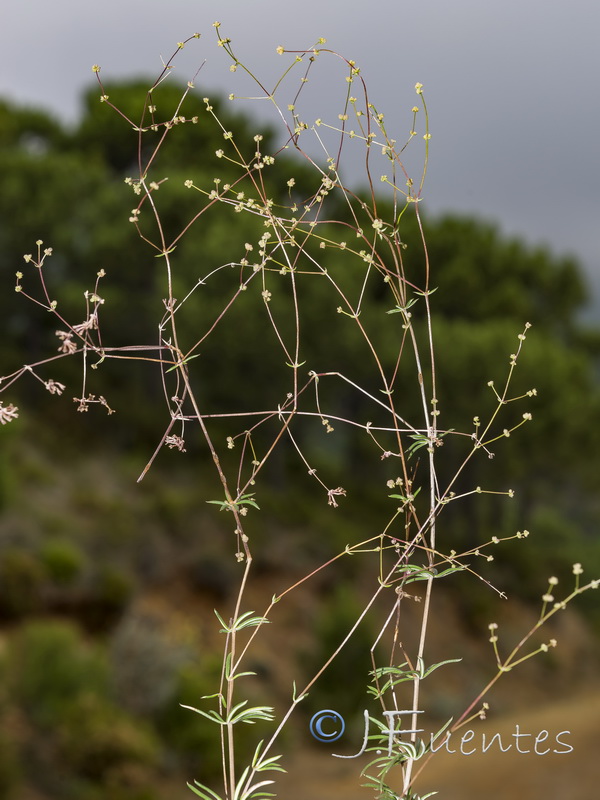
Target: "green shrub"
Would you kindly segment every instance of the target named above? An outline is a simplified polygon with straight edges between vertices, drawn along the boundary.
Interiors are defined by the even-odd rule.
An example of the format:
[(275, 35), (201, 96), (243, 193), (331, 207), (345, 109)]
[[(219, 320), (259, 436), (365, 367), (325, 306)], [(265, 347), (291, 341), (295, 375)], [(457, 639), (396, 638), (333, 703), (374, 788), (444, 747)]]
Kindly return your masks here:
[(218, 673), (219, 666), (216, 662), (203, 671), (191, 665), (182, 667), (177, 678), (177, 685), (174, 693), (157, 713), (155, 718), (158, 730), (164, 740), (173, 751), (178, 760), (188, 773), (202, 774), (206, 780), (218, 776), (221, 770), (221, 760), (220, 739), (215, 725), (187, 709), (181, 707), (181, 704), (197, 707), (202, 701), (201, 696), (214, 693), (215, 677)]
[(25, 625), (19, 633), (11, 653), (11, 678), (14, 689), (14, 694), (31, 720), (41, 728), (55, 728), (61, 725), (70, 708), (81, 696), (95, 693), (107, 697), (108, 678), (107, 661), (99, 647), (85, 642), (76, 627), (63, 621), (35, 621)]
[(67, 706), (58, 733), (59, 751), (64, 763), (78, 774), (95, 782), (103, 782), (112, 771), (127, 764), (135, 764), (147, 768), (156, 766), (159, 754), (159, 746), (156, 737), (149, 726), (132, 718), (104, 698), (90, 692), (81, 694), (76, 700)]
[[(15, 697), (32, 725), (28, 759), (40, 764), (40, 771), (33, 778), (45, 792), (57, 797), (95, 800), (109, 796), (114, 800), (155, 800), (151, 788), (160, 756), (160, 743), (152, 725), (129, 714), (111, 698), (108, 662), (105, 652), (98, 644), (90, 643), (76, 627), (66, 622), (39, 621), (26, 625), (18, 634), (9, 653), (10, 684)], [(0, 740), (0, 791), (2, 786), (3, 752)]]
[(16, 547), (10, 547), (0, 554), (0, 615), (9, 619), (21, 618), (40, 610), (42, 606), (42, 591), (46, 576), (43, 566), (34, 554)]
[(84, 610), (84, 623), (93, 630), (102, 631), (109, 629), (116, 624), (129, 604), (134, 591), (134, 579), (122, 568), (108, 564), (102, 564), (92, 580), (89, 602)]
[(41, 561), (45, 568), (47, 574), (51, 581), (58, 586), (63, 587), (72, 585), (81, 574), (84, 566), (85, 560), (83, 554), (80, 549), (70, 542), (61, 540), (53, 540), (46, 543), (43, 547), (40, 554)]

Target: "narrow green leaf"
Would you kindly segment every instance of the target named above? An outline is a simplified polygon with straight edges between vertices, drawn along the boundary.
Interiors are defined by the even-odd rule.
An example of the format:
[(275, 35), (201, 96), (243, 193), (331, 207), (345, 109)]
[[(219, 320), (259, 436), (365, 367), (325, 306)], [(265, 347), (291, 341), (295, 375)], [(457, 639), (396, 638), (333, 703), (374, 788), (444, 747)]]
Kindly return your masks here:
[(225, 676), (228, 681), (233, 680), (237, 680), (238, 678), (250, 676), (255, 676), (257, 672), (249, 671), (241, 672), (233, 674), (231, 672), (231, 664), (232, 654), (228, 653), (226, 658), (225, 667)]
[(200, 356), (202, 354), (197, 354), (188, 357), (182, 361), (175, 364), (173, 366), (166, 370), (166, 374), (186, 364), (191, 360), (196, 358)]
[(462, 565), (455, 565), (443, 571), (438, 573), (436, 577), (439, 578), (443, 577), (447, 575), (455, 573), (456, 572), (463, 571), (467, 568)]
[(432, 665), (423, 673), (422, 677), (424, 678), (430, 675), (434, 671), (440, 667), (449, 664), (454, 663), (458, 663), (462, 661), (462, 658), (456, 658), (454, 659), (448, 659), (437, 663)]
[(224, 725), (226, 721), (215, 710), (211, 710), (207, 712), (188, 705), (180, 704), (182, 708), (193, 711), (203, 716), (211, 721), (221, 725)]
[(222, 626), (220, 632), (226, 633), (230, 633), (232, 630), (232, 628), (226, 624), (216, 609), (213, 609), (215, 614), (217, 617)]
[(235, 724), (239, 722), (243, 722), (249, 724), (253, 724), (258, 720), (264, 720), (271, 721), (274, 717), (274, 709), (266, 706), (259, 706), (246, 709), (243, 708), (248, 701), (243, 701), (235, 706), (230, 712), (227, 719), (228, 724)]
[(165, 252), (155, 255), (155, 258), (158, 258), (165, 257), (171, 253), (176, 249), (176, 245)]
[(255, 613), (252, 610), (239, 616), (233, 623), (233, 630), (240, 630), (249, 627), (257, 627), (263, 624), (269, 624), (270, 622), (266, 617), (258, 616), (251, 616)]
[(203, 784), (202, 784), (197, 781), (193, 782), (197, 785), (195, 786), (189, 783), (187, 785), (196, 795), (200, 797), (204, 800), (222, 800), (221, 796), (211, 789)]

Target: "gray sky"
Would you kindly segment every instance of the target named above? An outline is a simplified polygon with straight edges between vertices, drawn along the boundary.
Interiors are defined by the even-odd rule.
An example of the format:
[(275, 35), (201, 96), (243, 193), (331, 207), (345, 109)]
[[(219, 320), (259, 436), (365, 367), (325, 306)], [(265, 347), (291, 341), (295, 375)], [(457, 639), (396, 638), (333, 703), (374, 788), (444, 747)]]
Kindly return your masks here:
[[(42, 105), (66, 120), (77, 119), (79, 91), (92, 81), (91, 65), (101, 64), (103, 77), (155, 75), (160, 68), (160, 56), (169, 57), (178, 42), (197, 31), (204, 37), (183, 52), (174, 79), (187, 82), (204, 59), (208, 60), (196, 83), (240, 93), (240, 77), (229, 72), (226, 56), (215, 44), (214, 20), (222, 22), (222, 34), (230, 37), (240, 58), (269, 83), (286, 63), (274, 50), (280, 44), (293, 50), (311, 46), (320, 36), (327, 37), (327, 46), (356, 61), (370, 89), (371, 99), (385, 113), (389, 134), (401, 141), (410, 128), (415, 82), (423, 83), (431, 120), (431, 159), (423, 203), (432, 212), (451, 210), (471, 213), (498, 222), (503, 230), (551, 247), (555, 252), (576, 254), (590, 277), (600, 309), (600, 192), (599, 167), (600, 117), (598, 83), (600, 76), (600, 3), (596, 0), (382, 0), (370, 3), (336, 0), (303, 0), (302, 4), (279, 0), (95, 0), (2, 0), (0, 15), (0, 94), (21, 102)], [(338, 97), (343, 74), (333, 61), (320, 65), (319, 86), (323, 98)], [(241, 108), (259, 110), (266, 107), (255, 104)]]

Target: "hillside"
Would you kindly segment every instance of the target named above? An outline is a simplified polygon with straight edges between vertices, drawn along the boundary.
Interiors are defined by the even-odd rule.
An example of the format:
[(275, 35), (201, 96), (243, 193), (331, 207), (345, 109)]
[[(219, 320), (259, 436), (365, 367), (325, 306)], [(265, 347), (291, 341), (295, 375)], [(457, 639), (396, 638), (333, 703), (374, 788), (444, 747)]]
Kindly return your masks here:
[[(18, 476), (0, 522), (3, 604), (2, 647), (5, 678), (3, 709), (4, 797), (19, 800), (63, 800), (81, 791), (94, 798), (93, 781), (112, 787), (113, 797), (186, 797), (185, 781), (215, 770), (215, 740), (207, 763), (207, 744), (213, 731), (204, 719), (178, 707), (178, 702), (196, 706), (214, 688), (223, 641), (213, 607), (225, 618), (231, 613), (238, 565), (226, 552), (220, 515), (204, 508), (193, 488), (192, 475), (158, 474), (146, 487), (131, 480), (139, 465), (99, 454), (57, 469), (39, 447), (21, 446), (14, 464)], [(481, 779), (497, 785), (507, 766), (524, 787), (530, 780), (530, 797), (548, 800), (539, 783), (556, 769), (559, 781), (593, 768), (589, 756), (597, 733), (597, 695), (600, 685), (600, 651), (596, 635), (575, 607), (564, 612), (545, 636), (556, 636), (560, 646), (505, 675), (490, 699), (492, 711), (481, 729), (512, 730), (516, 719), (524, 727), (572, 730), (574, 753), (557, 759), (513, 755), (469, 757), (467, 770), (463, 758), (437, 755), (424, 778), (425, 784), (478, 793)], [(258, 674), (246, 684), (251, 697), (285, 711), (294, 681), (300, 688), (323, 649), (344, 636), (353, 614), (369, 591), (369, 575), (326, 570), (295, 588), (272, 612), (254, 645), (248, 667)], [(491, 618), (499, 622), (508, 641), (515, 640), (536, 622), (536, 608), (513, 596), (507, 601), (491, 597), (482, 617), (480, 588), (474, 580), (463, 596), (441, 585), (432, 608), (428, 662), (457, 657), (464, 659), (430, 676), (423, 701), (431, 720), (459, 714), (493, 674), (494, 663), (486, 624)], [(310, 736), (307, 725), (314, 710), (349, 702), (359, 714), (364, 701), (366, 673), (358, 671), (357, 654), (342, 652), (316, 686), (306, 711), (301, 706), (280, 746), (291, 770), (278, 781), (286, 799), (343, 797), (361, 800), (354, 763), (333, 759)], [(275, 517), (265, 520), (263, 535), (268, 552), (249, 584), (243, 610), (264, 611), (271, 602), (308, 573), (316, 556), (309, 520), (286, 529)], [(401, 630), (407, 648), (416, 635), (420, 603), (406, 605)], [(80, 680), (84, 692), (70, 713), (55, 704), (62, 697), (76, 699)], [(119, 746), (108, 748), (105, 728), (122, 730)], [(353, 602), (338, 591), (341, 579), (353, 581)], [(64, 746), (86, 736), (90, 747), (78, 753)], [(374, 609), (370, 635), (385, 612), (386, 603)], [(351, 749), (361, 736), (356, 724), (343, 747)], [(91, 729), (75, 719), (71, 714), (87, 714)], [(49, 672), (45, 658), (57, 659)], [(116, 702), (121, 711), (105, 712)]]

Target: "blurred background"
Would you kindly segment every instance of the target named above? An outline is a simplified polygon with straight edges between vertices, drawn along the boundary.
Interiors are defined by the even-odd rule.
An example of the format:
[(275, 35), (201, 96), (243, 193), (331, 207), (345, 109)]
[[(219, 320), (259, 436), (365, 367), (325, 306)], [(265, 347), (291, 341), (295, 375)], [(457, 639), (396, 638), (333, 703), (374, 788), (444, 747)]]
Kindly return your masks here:
[[(502, 3), (381, 2), (376, 11), (340, 4), (173, 2), (168, 9), (140, 2), (87, 4), (58, 1), (5, 5), (1, 13), (0, 124), (0, 375), (54, 353), (56, 320), (14, 294), (14, 275), (39, 238), (55, 250), (46, 275), (67, 319), (82, 315), (82, 291), (92, 287), (99, 268), (107, 271), (104, 337), (116, 344), (154, 341), (164, 287), (152, 255), (127, 221), (133, 201), (124, 178), (135, 173), (136, 136), (99, 98), (90, 66), (97, 62), (112, 102), (136, 116), (148, 87), (179, 41), (198, 31), (204, 36), (186, 47), (160, 97), (169, 109), (202, 64), (186, 113), (198, 114), (208, 93), (220, 118), (249, 151), (258, 130), (265, 135), (265, 151), (280, 144), (273, 114), (261, 104), (226, 99), (247, 89), (242, 76), (230, 72), (211, 23), (219, 19), (237, 54), (270, 86), (285, 66), (275, 47), (307, 48), (323, 35), (331, 48), (358, 62), (390, 135), (401, 141), (411, 127), (415, 82), (424, 83), (431, 119), (431, 156), (422, 205), (434, 281), (439, 380), (446, 426), (461, 429), (490, 404), (487, 380), (499, 379), (525, 321), (532, 323), (514, 389), (539, 392), (527, 405), (535, 421), (463, 476), (465, 490), (477, 484), (516, 490), (514, 501), (488, 496), (447, 509), (443, 533), (457, 551), (528, 528), (530, 537), (500, 548), (484, 577), (509, 594), (510, 608), (477, 579), (442, 586), (433, 617), (431, 661), (466, 655), (431, 687), (428, 712), (441, 721), (467, 705), (493, 671), (486, 624), (500, 620), (510, 642), (532, 626), (550, 574), (570, 587), (572, 563), (582, 562), (586, 578), (600, 576), (599, 361), (597, 140), (599, 115), (593, 96), (599, 56), (593, 38), (600, 13), (595, 4)], [(156, 373), (111, 365), (95, 384), (117, 413), (76, 414), (71, 398), (80, 392), (80, 365), (63, 361), (46, 375), (68, 386), (63, 397), (50, 397), (33, 378), (10, 387), (1, 400), (19, 405), (19, 421), (0, 427), (0, 798), (153, 800), (191, 796), (185, 780), (218, 778), (220, 753), (211, 728), (180, 707), (214, 691), (222, 645), (211, 609), (229, 614), (240, 576), (228, 523), (205, 502), (220, 493), (202, 442), (189, 439), (186, 454), (165, 450), (141, 484), (136, 482), (165, 426), (165, 410)], [(434, 761), (429, 778), (442, 797), (513, 797), (517, 787), (531, 798), (592, 798), (598, 725), (600, 602), (590, 592), (556, 622), (557, 650), (508, 677), (494, 696), (491, 729), (572, 730), (574, 753), (547, 762), (542, 756)], [(308, 426), (302, 442), (333, 483), (349, 489), (343, 510), (316, 501), (303, 467), (285, 449), (261, 485), (261, 514), (250, 525), (258, 553), (248, 608), (263, 609), (273, 596), (374, 528), (390, 467), (374, 467), (369, 446), (337, 431), (326, 447)], [(351, 560), (297, 592), (254, 654), (255, 696), (283, 708), (293, 679), (300, 685), (346, 634), (369, 591), (359, 568)], [(310, 713), (327, 706), (360, 717), (374, 629), (367, 626), (318, 683), (284, 744), (293, 766), (281, 783), (286, 798), (368, 798), (348, 764), (334, 759), (307, 734)], [(203, 350), (200, 397), (207, 408), (265, 408), (288, 380), (277, 353), (264, 354), (259, 297), (249, 297), (215, 345)], [(162, 153), (158, 168), (171, 179), (160, 199), (170, 232), (182, 229), (194, 208), (182, 181), (210, 182), (229, 168), (212, 155), (224, 142), (220, 131), (203, 116), (198, 126), (183, 126)], [(235, 233), (217, 207), (200, 230), (192, 229), (178, 252), (178, 290), (185, 291), (200, 277), (260, 230), (242, 219)], [(358, 342), (330, 315), (322, 291), (309, 289), (315, 324), (303, 344), (308, 364), (330, 362), (365, 385), (370, 379)], [(322, 69), (307, 114), (336, 115), (345, 74), (332, 58)], [(182, 335), (193, 341), (198, 320), (219, 301), (201, 296), (182, 317)], [(315, 191), (315, 174), (286, 155), (300, 195)], [(362, 415), (354, 400), (342, 392), (327, 397), (340, 414)], [(376, 326), (383, 300), (375, 292), (365, 302), (365, 323)], [(409, 218), (403, 232), (409, 260), (419, 249), (419, 232)], [(344, 175), (357, 192), (364, 188), (359, 167), (349, 158)], [(461, 449), (447, 443), (447, 478), (460, 461)], [(269, 192), (285, 202), (289, 190), (272, 176)], [(261, 736), (248, 726), (248, 753)], [(330, 216), (345, 214), (331, 197)], [(347, 747), (361, 737), (353, 727)]]

